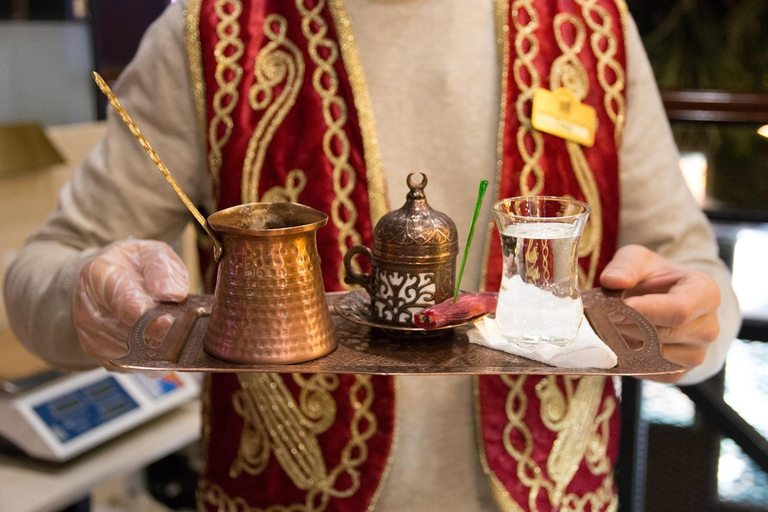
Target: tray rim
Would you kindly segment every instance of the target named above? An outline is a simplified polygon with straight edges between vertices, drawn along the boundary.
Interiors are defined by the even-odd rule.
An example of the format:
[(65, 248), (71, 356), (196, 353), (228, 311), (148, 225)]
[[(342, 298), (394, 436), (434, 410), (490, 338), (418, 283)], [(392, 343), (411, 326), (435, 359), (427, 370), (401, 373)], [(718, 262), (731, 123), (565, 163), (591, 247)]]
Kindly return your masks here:
[[(389, 375), (457, 375), (461, 374), (484, 375), (512, 374), (549, 375), (555, 374), (619, 376), (644, 376), (682, 373), (686, 368), (668, 361), (662, 357), (658, 334), (650, 322), (621, 301), (621, 293), (602, 289), (584, 291), (585, 313), (596, 333), (619, 355), (619, 365), (610, 369), (573, 369), (550, 366), (518, 356), (510, 356), (525, 362), (525, 366), (493, 366), (473, 367), (467, 366), (468, 370), (450, 366), (451, 361), (490, 351), (497, 360), (509, 359), (509, 354), (466, 342), (465, 351), (441, 364), (402, 365), (364, 366), (323, 368), (323, 361), (336, 355), (339, 348), (327, 355), (308, 362), (289, 364), (263, 364), (243, 365), (215, 359), (204, 351), (200, 332), (213, 302), (213, 295), (191, 295), (182, 304), (163, 303), (140, 318), (132, 327), (127, 354), (112, 361), (116, 366), (130, 370), (153, 370), (220, 373), (255, 372), (270, 373), (323, 373)], [(134, 353), (135, 345), (142, 346), (136, 336), (137, 330), (163, 314), (184, 308), (195, 318), (191, 325), (179, 325), (179, 330), (189, 329), (181, 346), (143, 348)], [(631, 357), (623, 360), (614, 346), (606, 341), (605, 329), (616, 330), (605, 312), (615, 308), (621, 303), (620, 313), (632, 318), (644, 331), (651, 334), (640, 350), (631, 351)], [(417, 342), (428, 344), (445, 343), (447, 335), (435, 337), (407, 336), (398, 339), (367, 334), (368, 344), (384, 344), (386, 339), (391, 343), (412, 345)], [(371, 329), (345, 320), (335, 313), (334, 302), (340, 297), (351, 292), (331, 292), (326, 294), (337, 331), (346, 324), (362, 329)], [(447, 332), (454, 333), (448, 348), (452, 349), (465, 344), (456, 341), (474, 326), (467, 324)], [(370, 359), (387, 358), (364, 350), (358, 351)], [(338, 343), (346, 351), (355, 344), (348, 341), (351, 337)], [(623, 363), (641, 366), (633, 369), (619, 366)], [(190, 339), (198, 345), (196, 353), (192, 353), (196, 347), (188, 347)], [(650, 354), (653, 342), (657, 348), (658, 354)], [(643, 369), (642, 365), (654, 363), (656, 367)], [(164, 352), (178, 358), (174, 363)], [(186, 323), (176, 321), (170, 335), (178, 324)], [(601, 324), (596, 326), (594, 319), (599, 319)], [(367, 337), (356, 332), (361, 339)]]

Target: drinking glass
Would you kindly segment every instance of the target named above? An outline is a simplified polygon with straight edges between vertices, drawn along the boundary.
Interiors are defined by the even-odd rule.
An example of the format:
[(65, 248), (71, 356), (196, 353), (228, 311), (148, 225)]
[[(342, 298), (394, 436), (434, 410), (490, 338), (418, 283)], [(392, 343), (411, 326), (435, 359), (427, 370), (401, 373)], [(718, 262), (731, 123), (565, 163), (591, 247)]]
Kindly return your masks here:
[(507, 340), (528, 348), (542, 342), (564, 346), (574, 339), (581, 324), (583, 309), (578, 283), (578, 244), (590, 211), (588, 204), (573, 199), (541, 196), (506, 198), (494, 204), (493, 212), (501, 237), (503, 260), (503, 271), (496, 312), (496, 320), (502, 334)]

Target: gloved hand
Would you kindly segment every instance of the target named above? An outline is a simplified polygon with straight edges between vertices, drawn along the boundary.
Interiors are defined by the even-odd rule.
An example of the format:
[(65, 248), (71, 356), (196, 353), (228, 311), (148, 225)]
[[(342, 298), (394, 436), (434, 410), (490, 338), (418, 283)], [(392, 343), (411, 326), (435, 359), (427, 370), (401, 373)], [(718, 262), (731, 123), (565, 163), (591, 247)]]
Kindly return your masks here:
[[(118, 370), (110, 361), (127, 354), (127, 342), (130, 326), (143, 314), (161, 301), (181, 302), (186, 298), (189, 288), (189, 274), (181, 259), (167, 244), (158, 241), (140, 240), (129, 240), (110, 244), (94, 254), (81, 269), (75, 284), (75, 296), (73, 306), (73, 318), (83, 350), (94, 358), (104, 367), (111, 370)], [(151, 324), (147, 331), (147, 335), (160, 340), (164, 339), (173, 322), (172, 317), (165, 315)]]

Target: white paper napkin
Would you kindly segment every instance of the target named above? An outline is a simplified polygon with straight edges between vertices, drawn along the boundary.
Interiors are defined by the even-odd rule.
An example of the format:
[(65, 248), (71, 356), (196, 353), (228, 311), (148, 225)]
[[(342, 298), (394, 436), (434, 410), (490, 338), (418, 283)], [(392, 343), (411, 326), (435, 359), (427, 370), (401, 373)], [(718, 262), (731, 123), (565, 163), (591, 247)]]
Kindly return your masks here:
[(501, 333), (495, 319), (486, 317), (474, 323), (475, 328), (468, 331), (469, 341), (492, 349), (499, 350), (554, 366), (564, 368), (578, 369), (591, 368), (609, 369), (617, 365), (617, 356), (597, 335), (591, 327), (588, 321), (584, 317), (575, 339), (569, 345), (562, 347), (544, 342), (539, 343), (530, 348), (525, 348), (515, 343), (506, 340)]

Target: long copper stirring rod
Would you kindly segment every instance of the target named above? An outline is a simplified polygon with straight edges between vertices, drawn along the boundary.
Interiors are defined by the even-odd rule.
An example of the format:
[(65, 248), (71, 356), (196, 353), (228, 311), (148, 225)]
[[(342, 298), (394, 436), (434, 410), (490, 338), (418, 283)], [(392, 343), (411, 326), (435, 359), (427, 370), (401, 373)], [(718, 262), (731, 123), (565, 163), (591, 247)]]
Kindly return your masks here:
[(109, 101), (132, 133), (182, 201), (198, 222), (212, 239), (214, 244), (214, 258), (217, 263), (220, 259), (223, 251), (223, 247), (220, 241), (209, 226), (205, 218), (181, 189), (172, 175), (157, 153), (151, 146), (138, 127), (132, 120), (110, 88), (103, 79), (97, 72), (93, 72), (93, 77), (100, 90), (105, 94)]

